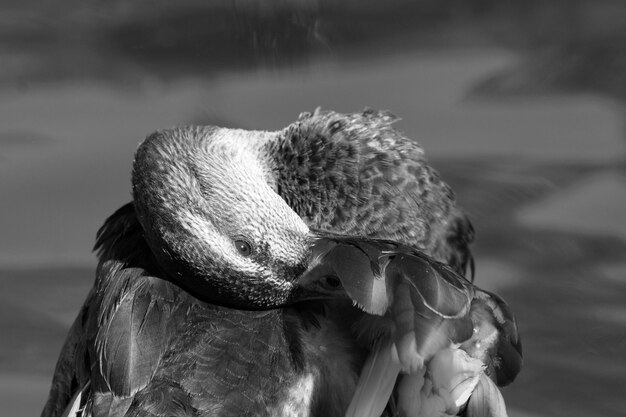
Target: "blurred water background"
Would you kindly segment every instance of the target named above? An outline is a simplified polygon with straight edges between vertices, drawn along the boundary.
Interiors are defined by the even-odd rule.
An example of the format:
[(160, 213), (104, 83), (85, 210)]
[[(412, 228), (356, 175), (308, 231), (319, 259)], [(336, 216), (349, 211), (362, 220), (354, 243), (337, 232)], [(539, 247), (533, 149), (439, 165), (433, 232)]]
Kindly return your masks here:
[(347, 112), (369, 107), (390, 109), (403, 119), (397, 126), (422, 144), (433, 163), (453, 186), (476, 226), (477, 284), (500, 292), (516, 311), (524, 342), (525, 366), (517, 381), (503, 391), (512, 416), (626, 416), (626, 145), (624, 127), (626, 83), (626, 3), (622, 0), (420, 0), (362, 1), (162, 0), (1, 0), (0, 5), (0, 353), (0, 416), (37, 416), (46, 398), (53, 368), (66, 333), (94, 278), (95, 258), (91, 251), (96, 230), (107, 216), (130, 199), (130, 167), (136, 146), (149, 132), (174, 125), (201, 123), (255, 129), (279, 129), (316, 106)]

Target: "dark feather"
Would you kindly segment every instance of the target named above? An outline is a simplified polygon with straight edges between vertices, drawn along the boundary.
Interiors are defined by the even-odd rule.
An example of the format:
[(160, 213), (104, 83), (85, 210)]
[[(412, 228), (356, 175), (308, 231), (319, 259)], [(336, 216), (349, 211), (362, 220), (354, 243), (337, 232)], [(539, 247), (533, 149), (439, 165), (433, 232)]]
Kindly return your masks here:
[(164, 300), (160, 291), (164, 286), (160, 279), (144, 276), (135, 269), (128, 268), (121, 271), (116, 278), (124, 281), (126, 274), (140, 281), (139, 288), (127, 292), (107, 321), (103, 322), (96, 341), (96, 348), (100, 355), (98, 362), (107, 388), (117, 395), (126, 396), (132, 395), (146, 386), (156, 369), (167, 345), (169, 335), (166, 332), (167, 322), (173, 318), (170, 310), (173, 300)]
[(498, 331), (498, 338), (497, 342), (494, 346), (488, 365), (487, 372), (496, 382), (500, 386), (505, 386), (513, 382), (520, 371), (523, 363), (522, 345), (514, 315), (511, 309), (502, 298), (490, 292), (484, 291), (479, 291), (477, 299), (484, 303), (485, 307), (492, 315), (494, 324)]
[[(135, 267), (145, 269), (150, 275), (159, 275), (160, 271), (157, 266), (154, 256), (147, 245), (144, 238), (144, 232), (137, 218), (136, 212), (133, 203), (131, 202), (124, 205), (111, 215), (104, 223), (97, 232), (94, 250), (97, 254), (101, 264), (108, 260), (114, 260), (121, 266), (131, 265)], [(97, 272), (97, 276), (101, 273), (102, 272)]]
[(88, 319), (93, 310), (93, 303), (96, 291), (92, 290), (89, 294), (70, 330), (61, 351), (55, 370), (49, 396), (41, 415), (45, 416), (61, 416), (71, 399), (89, 380), (90, 364), (87, 359), (86, 348), (87, 341), (90, 337), (90, 333), (86, 326)]

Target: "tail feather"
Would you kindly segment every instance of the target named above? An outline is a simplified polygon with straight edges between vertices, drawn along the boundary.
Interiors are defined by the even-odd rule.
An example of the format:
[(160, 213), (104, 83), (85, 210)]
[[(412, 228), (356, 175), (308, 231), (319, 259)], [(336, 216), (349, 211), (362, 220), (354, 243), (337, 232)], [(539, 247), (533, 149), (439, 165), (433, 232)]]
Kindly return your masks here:
[(61, 417), (91, 417), (90, 407), (86, 406), (91, 394), (90, 382), (88, 381), (83, 387), (74, 394), (66, 408)]
[(380, 344), (369, 356), (363, 368), (355, 393), (347, 411), (344, 417), (379, 417), (384, 412), (395, 385), (396, 380), (400, 372), (401, 368), (397, 360), (394, 360), (392, 352), (394, 345), (386, 344)]

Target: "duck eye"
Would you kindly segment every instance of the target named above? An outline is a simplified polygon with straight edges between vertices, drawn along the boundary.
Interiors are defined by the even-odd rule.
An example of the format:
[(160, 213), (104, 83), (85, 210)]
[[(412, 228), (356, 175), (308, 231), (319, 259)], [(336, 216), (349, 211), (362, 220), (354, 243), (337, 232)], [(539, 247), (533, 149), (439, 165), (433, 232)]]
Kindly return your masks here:
[(241, 239), (236, 239), (234, 242), (236, 248), (240, 255), (247, 257), (251, 255), (252, 253), (252, 247), (250, 243), (245, 240)]

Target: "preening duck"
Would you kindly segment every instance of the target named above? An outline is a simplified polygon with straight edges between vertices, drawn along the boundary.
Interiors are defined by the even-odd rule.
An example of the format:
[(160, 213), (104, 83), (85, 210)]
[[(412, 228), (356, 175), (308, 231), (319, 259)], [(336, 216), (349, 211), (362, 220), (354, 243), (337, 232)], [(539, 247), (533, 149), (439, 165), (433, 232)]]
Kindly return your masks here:
[[(359, 114), (307, 113), (279, 132), (248, 131), (213, 127), (189, 127), (159, 131), (149, 136), (137, 150), (132, 173), (133, 201), (116, 211), (99, 230), (96, 245), (99, 258), (95, 284), (70, 331), (57, 365), (50, 394), (42, 416), (314, 416), (341, 416), (368, 408), (370, 415), (404, 413), (423, 389), (409, 376), (437, 373), (424, 365), (447, 361), (438, 355), (449, 348), (480, 361), (469, 393), (483, 380), (485, 398), (494, 398), (490, 377), (502, 384), (514, 379), (521, 363), (521, 349), (513, 318), (501, 299), (479, 290), (461, 276), (471, 260), (468, 244), (474, 239), (471, 224), (456, 205), (452, 191), (427, 164), (420, 146), (391, 127), (396, 118), (387, 112), (367, 110)], [(359, 375), (364, 368), (390, 382), (381, 385)], [(489, 331), (474, 332), (477, 322)], [(364, 395), (376, 402), (373, 406), (361, 400)], [(465, 410), (459, 403), (450, 413)], [(486, 344), (477, 350), (476, 341)]]

